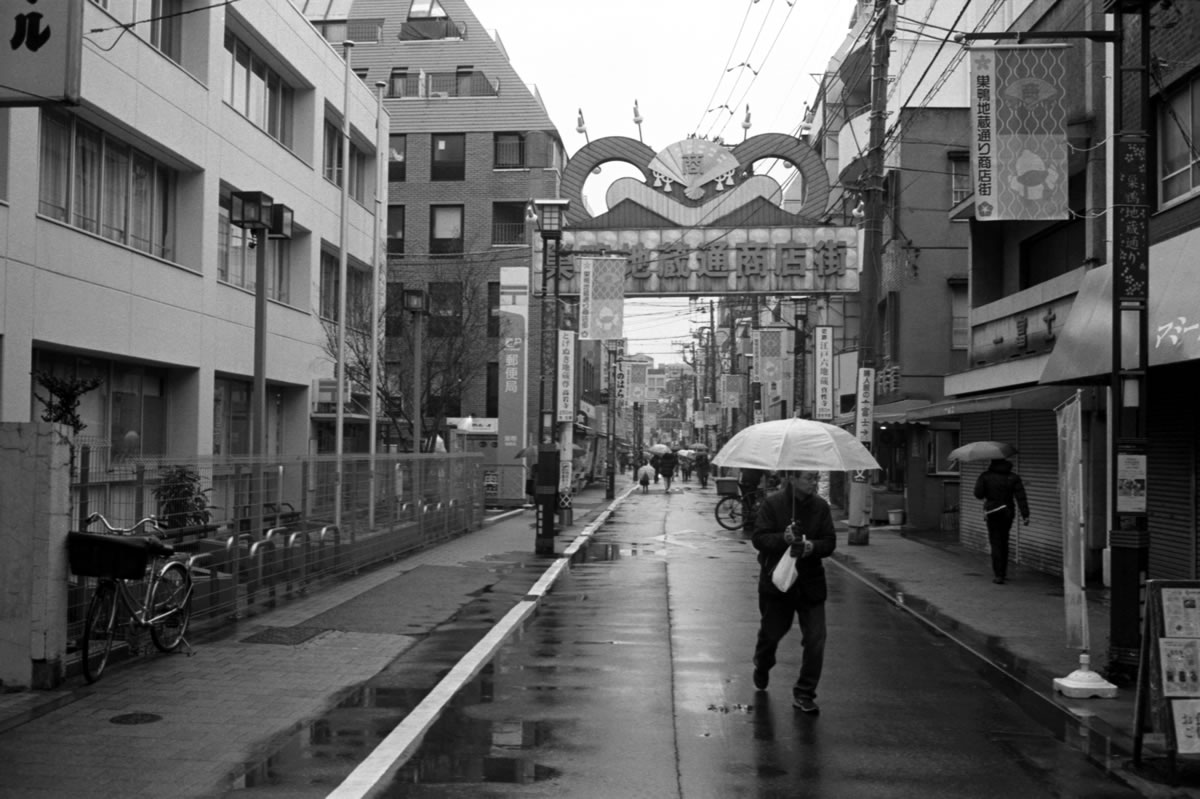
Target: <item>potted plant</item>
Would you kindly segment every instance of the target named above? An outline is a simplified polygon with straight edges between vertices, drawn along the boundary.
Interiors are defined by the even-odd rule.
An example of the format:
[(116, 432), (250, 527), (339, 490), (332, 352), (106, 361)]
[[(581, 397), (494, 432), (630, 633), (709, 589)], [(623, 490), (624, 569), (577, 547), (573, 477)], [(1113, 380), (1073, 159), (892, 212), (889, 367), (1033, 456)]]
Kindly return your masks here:
[(200, 488), (202, 476), (196, 471), (187, 465), (173, 465), (164, 468), (160, 476), (160, 482), (153, 492), (158, 504), (158, 523), (164, 530), (207, 525), (211, 517), (209, 495), (211, 488)]

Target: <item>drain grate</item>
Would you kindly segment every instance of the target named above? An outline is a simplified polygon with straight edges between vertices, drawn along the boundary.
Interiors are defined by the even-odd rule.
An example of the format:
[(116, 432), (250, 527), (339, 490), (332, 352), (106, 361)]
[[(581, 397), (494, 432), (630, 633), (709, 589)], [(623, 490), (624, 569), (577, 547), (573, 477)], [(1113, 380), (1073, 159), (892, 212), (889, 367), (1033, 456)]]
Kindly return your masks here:
[(323, 632), (327, 628), (319, 627), (292, 626), (294, 627), (265, 627), (260, 631), (242, 640), (243, 643), (254, 643), (288, 645), (297, 645), (305, 642)]
[(152, 723), (162, 720), (162, 716), (156, 714), (143, 712), (135, 712), (118, 715), (110, 718), (110, 723), (122, 725), (136, 725)]

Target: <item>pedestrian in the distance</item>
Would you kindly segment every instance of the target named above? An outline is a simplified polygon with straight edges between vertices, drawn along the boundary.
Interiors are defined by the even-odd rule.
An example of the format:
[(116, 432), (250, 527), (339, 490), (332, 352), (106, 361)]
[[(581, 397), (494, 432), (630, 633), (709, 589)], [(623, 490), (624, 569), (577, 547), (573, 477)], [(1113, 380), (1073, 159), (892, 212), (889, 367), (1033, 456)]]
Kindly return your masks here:
[(650, 464), (644, 464), (637, 470), (638, 481), (642, 489), (642, 493), (648, 493), (650, 483), (656, 473), (655, 469)]
[(710, 469), (710, 460), (705, 452), (700, 452), (695, 456), (694, 465), (700, 484), (701, 488), (706, 488)]
[[(815, 699), (822, 671), (826, 638), (825, 602), (827, 597), (827, 585), (822, 560), (832, 554), (836, 546), (836, 536), (829, 504), (815, 493), (820, 474), (808, 471), (789, 471), (784, 473), (784, 488), (770, 494), (759, 506), (752, 539), (760, 567), (758, 590), (760, 622), (753, 662), (753, 681), (756, 689), (762, 691), (768, 687), (770, 670), (775, 665), (778, 645), (797, 619), (801, 630), (803, 651), (800, 671), (792, 689), (794, 708), (813, 715), (820, 711)], [(797, 579), (787, 591), (780, 591), (772, 581), (772, 573), (783, 556), (797, 557)]]
[(994, 575), (993, 582), (997, 584), (1005, 584), (1009, 550), (1010, 531), (1018, 508), (1025, 525), (1029, 524), (1030, 512), (1022, 480), (1014, 470), (1011, 462), (1005, 459), (994, 459), (977, 480), (974, 492), (975, 497), (983, 501), (983, 511), (987, 527)]
[(676, 454), (672, 451), (664, 454), (660, 456), (658, 466), (659, 475), (663, 478), (665, 485), (665, 491), (669, 492), (673, 481), (678, 461)]

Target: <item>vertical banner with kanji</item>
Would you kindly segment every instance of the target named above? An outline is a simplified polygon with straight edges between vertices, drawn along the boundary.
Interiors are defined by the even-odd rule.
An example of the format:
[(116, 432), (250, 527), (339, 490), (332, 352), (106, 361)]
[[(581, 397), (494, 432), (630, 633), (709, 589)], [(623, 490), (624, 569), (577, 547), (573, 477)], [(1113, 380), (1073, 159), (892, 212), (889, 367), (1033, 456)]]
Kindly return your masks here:
[(830, 421), (834, 418), (833, 353), (833, 327), (823, 325), (814, 327), (815, 369), (815, 386), (814, 419)]
[(624, 257), (605, 257), (601, 258), (576, 258), (580, 279), (580, 340), (604, 340), (621, 338), (623, 334), (623, 314), (626, 262)]
[(576, 409), (575, 398), (575, 349), (576, 333), (572, 330), (559, 330), (558, 335), (558, 370), (555, 393), (556, 419), (559, 423), (569, 423), (574, 421)]
[[(527, 269), (516, 267), (505, 267), (500, 270), (500, 327), (501, 337), (498, 413), (497, 463), (506, 464), (513, 463), (519, 450), (528, 444), (526, 411), (527, 397), (529, 293), (529, 273)], [(513, 469), (500, 469), (499, 497), (520, 500), (525, 497), (524, 472)]]
[(874, 397), (875, 393), (875, 369), (863, 367), (858, 369), (857, 389), (856, 436), (859, 441), (870, 446), (873, 433)]
[(1067, 99), (1064, 87), (1066, 44), (971, 47), (970, 95), (972, 106), (972, 145), (971, 156), (976, 218), (980, 221), (1068, 219), (1066, 111)]

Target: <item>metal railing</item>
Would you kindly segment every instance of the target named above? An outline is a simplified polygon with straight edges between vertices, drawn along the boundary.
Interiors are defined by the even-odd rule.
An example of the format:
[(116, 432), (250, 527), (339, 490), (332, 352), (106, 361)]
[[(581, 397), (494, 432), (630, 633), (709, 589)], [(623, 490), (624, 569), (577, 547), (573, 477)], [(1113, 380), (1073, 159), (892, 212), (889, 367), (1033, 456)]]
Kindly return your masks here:
[[(193, 626), (200, 629), (214, 629), (306, 592), (319, 582), (358, 571), (479, 528), (484, 518), (487, 476), (479, 454), (380, 454), (373, 460), (362, 455), (333, 455), (259, 461), (248, 458), (172, 460), (115, 460), (101, 447), (82, 446), (78, 451), (71, 488), (74, 528), (80, 529), (89, 512), (101, 512), (114, 524), (125, 525), (152, 513), (160, 518), (166, 537), (190, 563), (196, 586), (193, 596)], [(95, 579), (71, 576), (68, 588), (68, 640), (77, 640)]]

